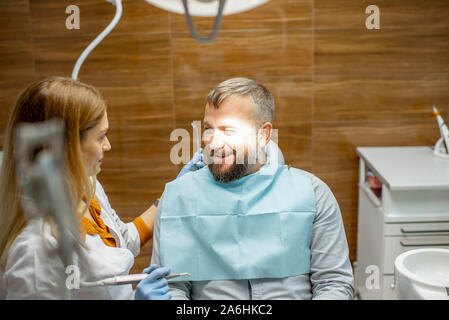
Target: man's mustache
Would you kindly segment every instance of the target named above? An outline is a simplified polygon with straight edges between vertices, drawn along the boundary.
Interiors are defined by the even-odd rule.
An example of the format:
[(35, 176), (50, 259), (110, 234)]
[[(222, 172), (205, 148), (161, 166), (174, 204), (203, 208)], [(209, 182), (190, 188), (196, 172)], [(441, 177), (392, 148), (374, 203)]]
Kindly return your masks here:
[[(254, 152), (250, 152), (250, 150), (242, 147), (238, 148), (232, 148), (231, 150), (227, 151), (222, 148), (216, 149), (212, 149), (208, 146), (204, 147), (205, 156), (205, 160), (206, 164), (214, 164), (214, 157), (227, 157), (231, 155), (234, 155), (232, 163), (230, 163), (226, 162), (227, 158), (224, 163), (225, 164), (230, 164), (234, 163), (239, 164), (256, 164), (258, 157), (258, 150)], [(223, 163), (216, 163), (219, 164), (223, 164)]]

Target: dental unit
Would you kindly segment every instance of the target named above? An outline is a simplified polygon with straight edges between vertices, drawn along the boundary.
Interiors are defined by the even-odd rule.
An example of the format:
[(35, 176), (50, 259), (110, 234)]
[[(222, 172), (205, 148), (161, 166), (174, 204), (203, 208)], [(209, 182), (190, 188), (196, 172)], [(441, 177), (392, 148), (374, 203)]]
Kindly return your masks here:
[[(110, 285), (119, 285), (132, 284), (137, 283), (149, 276), (146, 272), (142, 274), (135, 274), (116, 276), (97, 281), (91, 282), (87, 282), (81, 283), (81, 287), (92, 287)], [(179, 277), (186, 276), (190, 276), (190, 273), (173, 273), (163, 277), (168, 280)]]
[(449, 131), (445, 123), (440, 114), (435, 106), (433, 106), (433, 114), (436, 117), (438, 124), (441, 137), (440, 137), (435, 145), (434, 152), (435, 155), (442, 157), (449, 157)]

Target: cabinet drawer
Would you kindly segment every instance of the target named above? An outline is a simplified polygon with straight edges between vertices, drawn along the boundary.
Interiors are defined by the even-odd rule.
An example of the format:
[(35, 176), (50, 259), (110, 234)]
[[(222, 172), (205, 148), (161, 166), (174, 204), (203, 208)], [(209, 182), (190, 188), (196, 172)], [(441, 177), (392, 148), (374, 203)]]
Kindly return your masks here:
[(415, 249), (426, 247), (445, 248), (449, 248), (449, 235), (439, 235), (437, 236), (415, 236), (385, 237), (384, 249), (385, 251), (384, 255), (383, 270), (383, 274), (394, 274), (394, 263), (397, 256), (404, 252)]
[(385, 236), (408, 236), (431, 235), (449, 235), (449, 222), (431, 222), (429, 223), (402, 223), (398, 224), (394, 223), (389, 223), (385, 224)]

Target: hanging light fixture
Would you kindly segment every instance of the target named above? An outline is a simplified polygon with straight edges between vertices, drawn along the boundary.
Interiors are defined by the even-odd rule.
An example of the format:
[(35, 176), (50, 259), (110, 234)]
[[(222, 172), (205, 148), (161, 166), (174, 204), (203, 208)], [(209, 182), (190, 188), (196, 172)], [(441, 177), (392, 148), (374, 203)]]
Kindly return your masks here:
[[(250, 10), (269, 1), (270, 0), (189, 0), (144, 0), (147, 2), (157, 7), (171, 12), (185, 15), (186, 21), (190, 32), (193, 38), (199, 42), (204, 43), (213, 41), (217, 36), (221, 23), (223, 15), (227, 15), (234, 14)], [(212, 33), (208, 36), (204, 37), (199, 36), (193, 25), (192, 16), (200, 16), (205, 17), (216, 16)]]

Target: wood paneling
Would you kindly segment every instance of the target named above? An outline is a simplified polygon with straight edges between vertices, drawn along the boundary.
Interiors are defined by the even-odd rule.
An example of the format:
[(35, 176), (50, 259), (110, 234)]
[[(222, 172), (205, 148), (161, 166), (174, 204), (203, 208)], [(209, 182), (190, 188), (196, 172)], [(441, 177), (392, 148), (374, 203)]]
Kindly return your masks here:
[(230, 77), (241, 76), (256, 78), (266, 76), (277, 76), (310, 75), (312, 71), (311, 63), (312, 55), (312, 32), (307, 30), (289, 30), (285, 33), (275, 30), (268, 31), (243, 31), (237, 32), (223, 31), (218, 39), (214, 42), (205, 46), (195, 42), (190, 35), (185, 33), (173, 34), (172, 39), (173, 48), (174, 74), (174, 79), (187, 78), (212, 77), (225, 79)]
[[(16, 1), (4, 1), (0, 2), (0, 12), (1, 22), (2, 28), (0, 28), (0, 34), (1, 44), (6, 46), (10, 41), (24, 40), (31, 41), (30, 27), (31, 23), (29, 5), (27, 0), (18, 0)], [(2, 51), (5, 49), (2, 47)]]
[(174, 125), (174, 111), (172, 107), (173, 95), (172, 84), (170, 80), (161, 80), (145, 86), (128, 87), (116, 86), (105, 87), (101, 86), (98, 87), (104, 96), (108, 103), (109, 115), (109, 121), (118, 126), (124, 130), (131, 126), (139, 125), (162, 126), (170, 126)]
[(4, 135), (5, 129), (9, 115), (11, 109), (21, 91), (30, 83), (35, 80), (34, 74), (35, 66), (33, 58), (33, 48), (31, 32), (31, 25), (29, 11), (29, 5), (27, 0), (18, 0), (16, 1), (4, 1), (0, 2), (0, 100), (0, 151), (3, 147), (4, 143)]
[(365, 13), (366, 8), (370, 5), (378, 5), (380, 13), (380, 29), (401, 27), (405, 28), (424, 27), (428, 28), (449, 27), (448, 13), (449, 9), (449, 2), (442, 0), (433, 1), (411, 0), (404, 1), (388, 0), (384, 0), (378, 3), (368, 0), (341, 0), (337, 1), (331, 0), (314, 0), (314, 26), (317, 28), (348, 28), (365, 29), (365, 20), (370, 15)]
[[(112, 150), (106, 154), (100, 179), (114, 208), (124, 221), (130, 221), (146, 209), (163, 190), (165, 183), (175, 178), (180, 168), (170, 162), (169, 153), (175, 143), (169, 140), (173, 128), (184, 128), (191, 132), (191, 121), (203, 119), (205, 96), (214, 85), (230, 77), (244, 76), (256, 79), (267, 86), (273, 94), (276, 102), (275, 126), (279, 134), (279, 142), (287, 163), (315, 174), (328, 184), (340, 204), (352, 260), (355, 256), (357, 233), (357, 179), (358, 164), (355, 150), (356, 146), (401, 145), (432, 145), (439, 136), (435, 120), (427, 117), (434, 103), (446, 119), (448, 114), (449, 84), (449, 7), (447, 0), (421, 1), (417, 0), (403, 1), (386, 0), (379, 3), (381, 30), (366, 30), (365, 25), (365, 8), (372, 3), (367, 0), (273, 0), (251, 11), (224, 17), (221, 30), (216, 41), (210, 44), (198, 44), (191, 38), (183, 16), (166, 12), (141, 0), (124, 0), (122, 18), (116, 28), (88, 57), (81, 69), (79, 78), (98, 87), (107, 99)], [(0, 139), (3, 134), (10, 109), (18, 94), (30, 82), (50, 74), (70, 76), (76, 60), (83, 50), (111, 20), (116, 9), (104, 0), (2, 0), (0, 4)], [(79, 5), (81, 21), (80, 30), (67, 30), (65, 8), (71, 4)], [(132, 271), (139, 272), (150, 263), (151, 248), (150, 244), (144, 248)], [(213, 24), (213, 18), (193, 17), (199, 33), (209, 33)]]
[[(74, 1), (72, 0), (30, 0), (31, 13), (33, 26), (33, 33), (35, 37), (44, 37), (49, 36), (54, 37), (91, 36), (91, 41), (110, 23), (116, 12), (116, 7), (105, 1), (91, 0)], [(169, 13), (139, 0), (122, 0), (123, 13), (120, 21), (114, 29), (113, 33), (168, 33), (170, 28), (169, 23)], [(80, 12), (80, 28), (70, 30), (66, 28), (66, 20), (69, 14), (64, 13), (68, 5), (77, 5)]]
[(170, 32), (170, 22), (169, 13), (166, 11), (153, 6), (149, 5), (144, 1), (138, 0), (123, 0), (123, 11), (122, 18), (116, 28), (116, 32), (121, 33), (166, 33)]
[(373, 77), (360, 77), (340, 75), (330, 76), (318, 76), (314, 78), (314, 121), (365, 120), (397, 120), (404, 119), (415, 120), (434, 124), (435, 120), (428, 117), (432, 110), (432, 105), (436, 105), (443, 115), (447, 114), (449, 79), (448, 75), (425, 75), (421, 77), (407, 78), (399, 77), (393, 74), (383, 76)]
[(283, 153), (285, 163), (294, 167), (309, 171), (311, 171), (313, 166), (312, 149), (312, 124), (309, 122), (299, 122), (295, 123), (282, 124), (274, 127), (278, 130), (278, 143)]
[(33, 81), (34, 70), (33, 49), (31, 31), (31, 26), (29, 12), (28, 0), (16, 0), (18, 1), (0, 2), (0, 88), (3, 89), (12, 89), (21, 88)]
[(314, 66), (315, 75), (334, 74), (357, 74), (365, 76), (388, 74), (402, 75), (406, 76), (421, 75), (432, 73), (449, 73), (449, 42), (441, 39), (449, 39), (449, 28), (411, 28), (383, 29), (379, 30), (334, 29), (316, 30), (314, 40), (315, 51)]
[[(112, 19), (115, 13), (115, 7), (106, 1), (86, 0), (81, 1), (61, 0), (29, 0), (30, 7), (31, 21), (33, 26), (32, 33), (35, 38), (46, 37), (56, 38), (63, 37), (70, 38), (74, 36), (90, 36), (90, 41), (103, 30)], [(67, 29), (66, 24), (66, 20), (69, 16), (66, 12), (66, 8), (71, 5), (75, 5), (79, 8), (80, 24), (80, 29)]]
[[(98, 86), (136, 86), (149, 85), (162, 79), (170, 79), (170, 74), (169, 39), (168, 34), (125, 34), (111, 33), (86, 59), (80, 70), (79, 79)], [(80, 54), (89, 43), (91, 38), (84, 36), (73, 37), (49, 38), (35, 38), (35, 47), (36, 71), (38, 75), (56, 74), (70, 76)]]
[(176, 127), (185, 129), (192, 133), (191, 121), (202, 121), (204, 117), (205, 99), (208, 93), (216, 83), (218, 83), (224, 79), (213, 80), (207, 77), (195, 77), (194, 79), (190, 78), (174, 81), (174, 108), (176, 116)]

